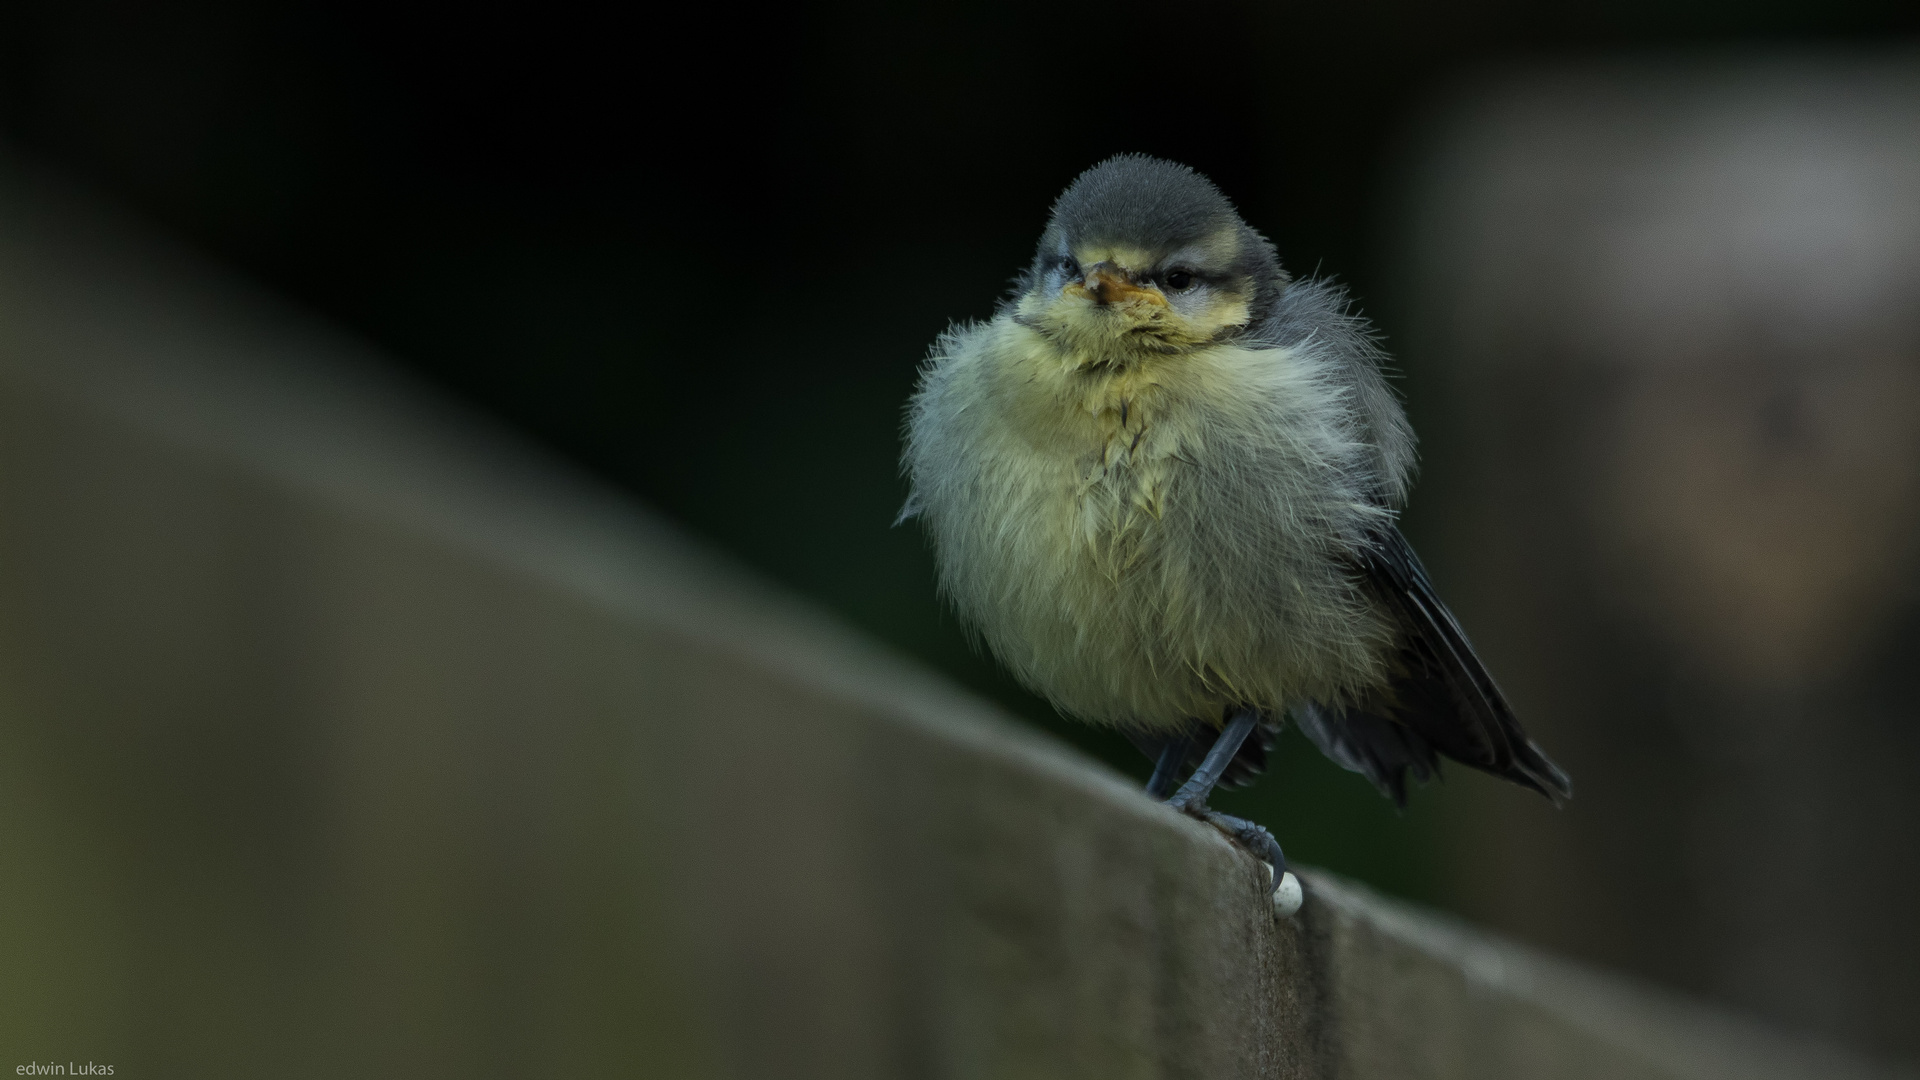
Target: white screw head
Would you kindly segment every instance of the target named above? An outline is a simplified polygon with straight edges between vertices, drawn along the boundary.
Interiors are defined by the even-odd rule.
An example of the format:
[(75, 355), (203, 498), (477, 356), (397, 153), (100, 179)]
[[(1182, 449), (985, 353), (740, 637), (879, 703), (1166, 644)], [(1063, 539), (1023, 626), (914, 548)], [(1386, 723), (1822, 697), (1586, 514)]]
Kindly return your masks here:
[(1273, 903), (1276, 915), (1284, 917), (1289, 917), (1297, 913), (1303, 904), (1304, 896), (1301, 884), (1293, 873), (1287, 871), (1282, 877), (1278, 887), (1273, 891)]

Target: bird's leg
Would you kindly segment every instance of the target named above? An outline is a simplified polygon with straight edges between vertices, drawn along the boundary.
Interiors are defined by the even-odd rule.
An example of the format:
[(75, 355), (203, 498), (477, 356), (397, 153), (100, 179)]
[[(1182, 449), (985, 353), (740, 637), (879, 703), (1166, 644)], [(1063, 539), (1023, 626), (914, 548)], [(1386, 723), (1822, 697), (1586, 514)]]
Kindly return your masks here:
[(1179, 772), (1190, 755), (1195, 742), (1192, 734), (1186, 733), (1172, 740), (1163, 748), (1145, 790), (1150, 797), (1157, 799), (1165, 799), (1177, 781)]
[[(1278, 893), (1287, 878), (1287, 864), (1283, 851), (1271, 833), (1256, 823), (1212, 810), (1205, 805), (1207, 799), (1257, 722), (1257, 713), (1250, 709), (1237, 712), (1223, 730), (1193, 776), (1167, 801), (1168, 805), (1218, 828), (1240, 847), (1271, 865), (1273, 890)], [(1161, 756), (1148, 790), (1155, 792), (1154, 783), (1161, 780), (1163, 770), (1170, 773), (1169, 756), (1175, 749), (1170, 746)], [(1183, 745), (1179, 752), (1184, 756), (1186, 751)]]
[(1224, 728), (1201, 764), (1187, 781), (1168, 801), (1169, 806), (1187, 812), (1205, 809), (1207, 799), (1257, 722), (1257, 713), (1250, 708), (1236, 713)]

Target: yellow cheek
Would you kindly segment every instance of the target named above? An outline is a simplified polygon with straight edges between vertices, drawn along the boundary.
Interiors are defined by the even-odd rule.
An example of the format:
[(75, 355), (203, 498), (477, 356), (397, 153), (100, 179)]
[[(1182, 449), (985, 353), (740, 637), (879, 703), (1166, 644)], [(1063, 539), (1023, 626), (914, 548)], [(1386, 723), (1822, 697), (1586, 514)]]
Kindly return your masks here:
[(1245, 326), (1251, 321), (1251, 311), (1249, 303), (1243, 296), (1232, 295), (1217, 297), (1199, 317), (1189, 321), (1189, 325), (1196, 331), (1209, 338), (1226, 328)]
[(1245, 299), (1237, 296), (1215, 297), (1202, 311), (1190, 315), (1170, 310), (1160, 313), (1163, 317), (1153, 320), (1153, 335), (1166, 342), (1177, 345), (1200, 345), (1213, 341), (1222, 331), (1247, 325), (1251, 320), (1251, 307)]
[(1083, 286), (1069, 285), (1050, 301), (1035, 293), (1023, 298), (1018, 309), (1022, 318), (1063, 336), (1063, 344), (1076, 352), (1084, 350), (1103, 355), (1112, 348), (1127, 350), (1195, 346), (1210, 343), (1224, 330), (1247, 325), (1252, 320), (1248, 300), (1236, 295), (1215, 297), (1202, 311), (1187, 316), (1173, 309), (1157, 292), (1153, 298), (1157, 303), (1131, 302), (1104, 308), (1097, 306)]

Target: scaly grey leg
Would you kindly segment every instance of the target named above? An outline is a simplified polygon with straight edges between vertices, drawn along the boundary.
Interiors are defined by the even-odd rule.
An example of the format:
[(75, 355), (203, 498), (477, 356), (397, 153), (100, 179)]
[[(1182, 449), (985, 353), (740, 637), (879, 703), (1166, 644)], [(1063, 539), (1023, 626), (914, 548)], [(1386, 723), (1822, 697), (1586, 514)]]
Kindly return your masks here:
[(1246, 709), (1235, 714), (1224, 728), (1200, 766), (1188, 780), (1168, 801), (1169, 805), (1184, 811), (1205, 809), (1206, 801), (1244, 742), (1254, 729), (1258, 715), (1253, 709)]

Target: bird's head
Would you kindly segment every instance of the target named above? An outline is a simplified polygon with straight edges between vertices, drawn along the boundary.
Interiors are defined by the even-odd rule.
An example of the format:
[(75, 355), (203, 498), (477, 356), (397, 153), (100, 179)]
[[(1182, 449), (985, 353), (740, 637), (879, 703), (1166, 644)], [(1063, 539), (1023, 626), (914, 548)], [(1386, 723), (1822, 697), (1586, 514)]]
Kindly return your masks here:
[(1127, 365), (1153, 357), (1179, 354), (1241, 335), (1272, 307), (1287, 280), (1271, 243), (1242, 221), (1233, 206), (1211, 181), (1185, 166), (1141, 155), (1122, 155), (1098, 164), (1078, 177), (1057, 201), (1015, 305), (1016, 317), (1089, 365)]

